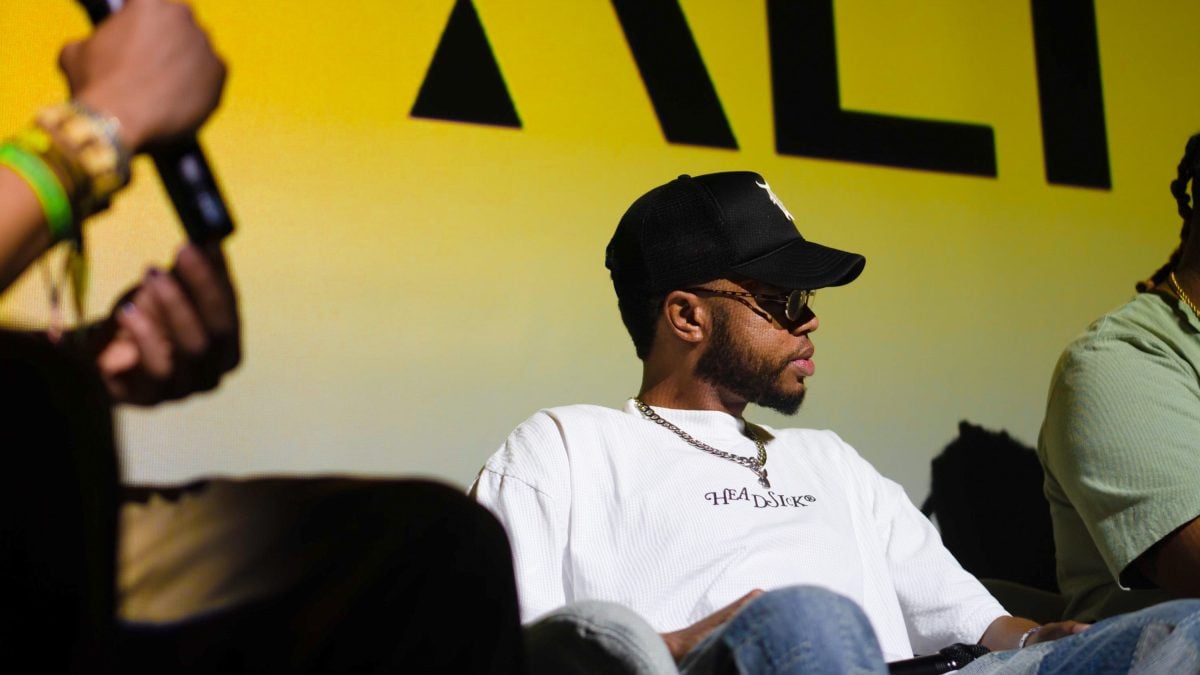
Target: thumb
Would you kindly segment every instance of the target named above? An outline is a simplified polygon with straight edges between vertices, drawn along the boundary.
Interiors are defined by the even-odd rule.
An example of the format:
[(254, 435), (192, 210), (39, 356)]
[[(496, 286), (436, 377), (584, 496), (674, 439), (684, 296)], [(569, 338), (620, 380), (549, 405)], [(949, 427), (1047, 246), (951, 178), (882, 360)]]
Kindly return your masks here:
[(733, 616), (745, 605), (752, 600), (763, 594), (762, 589), (754, 589), (713, 614), (712, 617), (719, 620), (719, 623), (723, 623)]

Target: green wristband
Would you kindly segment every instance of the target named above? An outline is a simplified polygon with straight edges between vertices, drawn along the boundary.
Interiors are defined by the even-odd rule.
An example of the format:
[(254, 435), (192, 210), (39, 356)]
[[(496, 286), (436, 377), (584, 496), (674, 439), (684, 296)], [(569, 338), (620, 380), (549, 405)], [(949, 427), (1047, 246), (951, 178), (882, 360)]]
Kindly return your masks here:
[(5, 166), (22, 178), (33, 190), (43, 210), (53, 240), (57, 242), (70, 237), (74, 229), (74, 222), (70, 200), (61, 182), (50, 166), (38, 155), (10, 141), (0, 145), (0, 166)]

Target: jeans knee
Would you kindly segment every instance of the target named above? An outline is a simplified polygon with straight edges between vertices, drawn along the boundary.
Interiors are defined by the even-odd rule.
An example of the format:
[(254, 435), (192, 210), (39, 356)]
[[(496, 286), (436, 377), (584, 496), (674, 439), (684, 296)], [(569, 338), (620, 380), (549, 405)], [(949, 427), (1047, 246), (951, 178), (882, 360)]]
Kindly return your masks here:
[(529, 631), (535, 634), (541, 631), (551, 631), (560, 636), (568, 633), (577, 638), (612, 646), (621, 651), (655, 651), (663, 645), (661, 637), (653, 627), (639, 614), (626, 606), (610, 602), (594, 600), (584, 600), (560, 608), (546, 615), (530, 626)]
[(813, 586), (791, 586), (767, 592), (752, 601), (746, 608), (754, 607), (758, 611), (766, 611), (772, 614), (790, 616), (797, 620), (810, 619), (814, 620), (840, 618), (839, 623), (857, 622), (869, 627), (869, 623), (861, 608), (853, 600), (825, 588)]
[(592, 600), (585, 600), (562, 607), (546, 615), (525, 629), (530, 671), (536, 675), (544, 673), (568, 674), (600, 672), (618, 672), (644, 674), (670, 672), (674, 669), (673, 659), (661, 637), (639, 614), (621, 604)]
[(638, 627), (646, 623), (647, 629), (652, 630), (641, 616), (631, 609), (618, 603), (598, 600), (582, 600), (564, 606), (550, 612), (539, 619), (536, 623), (551, 622), (563, 622), (580, 626), (601, 625), (629, 626)]
[(809, 586), (792, 586), (764, 593), (750, 602), (716, 634), (718, 644), (709, 646), (692, 661), (707, 664), (736, 663), (741, 672), (884, 672), (883, 657), (870, 623), (862, 609), (852, 600), (826, 589)]

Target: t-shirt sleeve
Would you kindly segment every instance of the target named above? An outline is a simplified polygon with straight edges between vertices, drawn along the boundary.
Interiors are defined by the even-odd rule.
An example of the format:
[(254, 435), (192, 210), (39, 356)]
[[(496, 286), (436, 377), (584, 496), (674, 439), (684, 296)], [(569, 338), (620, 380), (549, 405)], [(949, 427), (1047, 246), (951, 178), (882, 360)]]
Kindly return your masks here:
[(973, 575), (966, 571), (945, 547), (932, 523), (914, 506), (901, 486), (879, 475), (879, 487), (875, 509), (878, 523), (885, 533), (887, 559), (912, 646), (916, 654), (929, 654), (954, 643), (976, 643), (995, 619), (1008, 614), (1000, 604)]
[(847, 456), (854, 480), (858, 484), (882, 546), (892, 583), (914, 653), (929, 654), (955, 643), (976, 643), (995, 619), (1009, 614), (975, 577), (964, 569), (942, 543), (940, 536), (929, 520), (913, 504), (899, 484), (883, 476), (847, 445)]
[(512, 550), (522, 622), (528, 622), (565, 604), (564, 564), (568, 525), (569, 483), (563, 442), (557, 428), (549, 418), (540, 413), (513, 432), (502, 447), (488, 460), (470, 489), (471, 495), (496, 515), (506, 529)]
[(1128, 566), (1152, 545), (1200, 513), (1200, 462), (1196, 459), (1200, 436), (1200, 411), (1197, 407), (1197, 372), (1181, 357), (1152, 336), (1113, 336), (1096, 337), (1072, 346), (1061, 359), (1052, 382), (1040, 443), (1043, 464), (1077, 511), (1114, 579), (1120, 581)]

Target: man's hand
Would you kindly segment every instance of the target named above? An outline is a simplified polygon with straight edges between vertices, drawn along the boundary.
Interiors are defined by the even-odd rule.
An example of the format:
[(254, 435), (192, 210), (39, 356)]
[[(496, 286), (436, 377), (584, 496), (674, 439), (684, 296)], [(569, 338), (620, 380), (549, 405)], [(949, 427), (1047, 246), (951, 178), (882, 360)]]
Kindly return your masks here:
[(130, 151), (135, 153), (151, 143), (194, 132), (217, 107), (226, 74), (225, 65), (214, 52), (204, 31), (197, 24), (188, 6), (168, 0), (127, 0), (123, 8), (104, 21), (88, 39), (67, 44), (60, 53), (60, 67), (66, 76), (73, 97), (96, 110), (115, 116), (120, 122), (122, 140)]
[(723, 608), (694, 624), (683, 629), (661, 635), (674, 659), (677, 663), (700, 642), (716, 629), (731, 619), (746, 603), (763, 594), (763, 590), (755, 589)]
[(150, 269), (140, 286), (131, 291), (114, 311), (98, 349), (97, 366), (115, 401), (139, 405), (152, 405), (214, 388), (222, 376), (238, 364), (241, 357), (240, 327), (235, 290), (219, 247), (215, 245), (202, 249), (192, 244), (181, 249), (172, 272)]
[(1089, 628), (1091, 624), (1074, 621), (1068, 621), (1049, 623), (1040, 626), (1031, 620), (1017, 617), (1006, 616), (997, 618), (989, 626), (978, 643), (994, 651), (1016, 649), (1021, 636), (1030, 629), (1037, 628), (1026, 641), (1025, 646), (1051, 641), (1079, 633)]
[(1044, 642), (1049, 642), (1079, 633), (1089, 628), (1091, 624), (1074, 621), (1062, 621), (1043, 625), (1027, 639), (1026, 646)]

